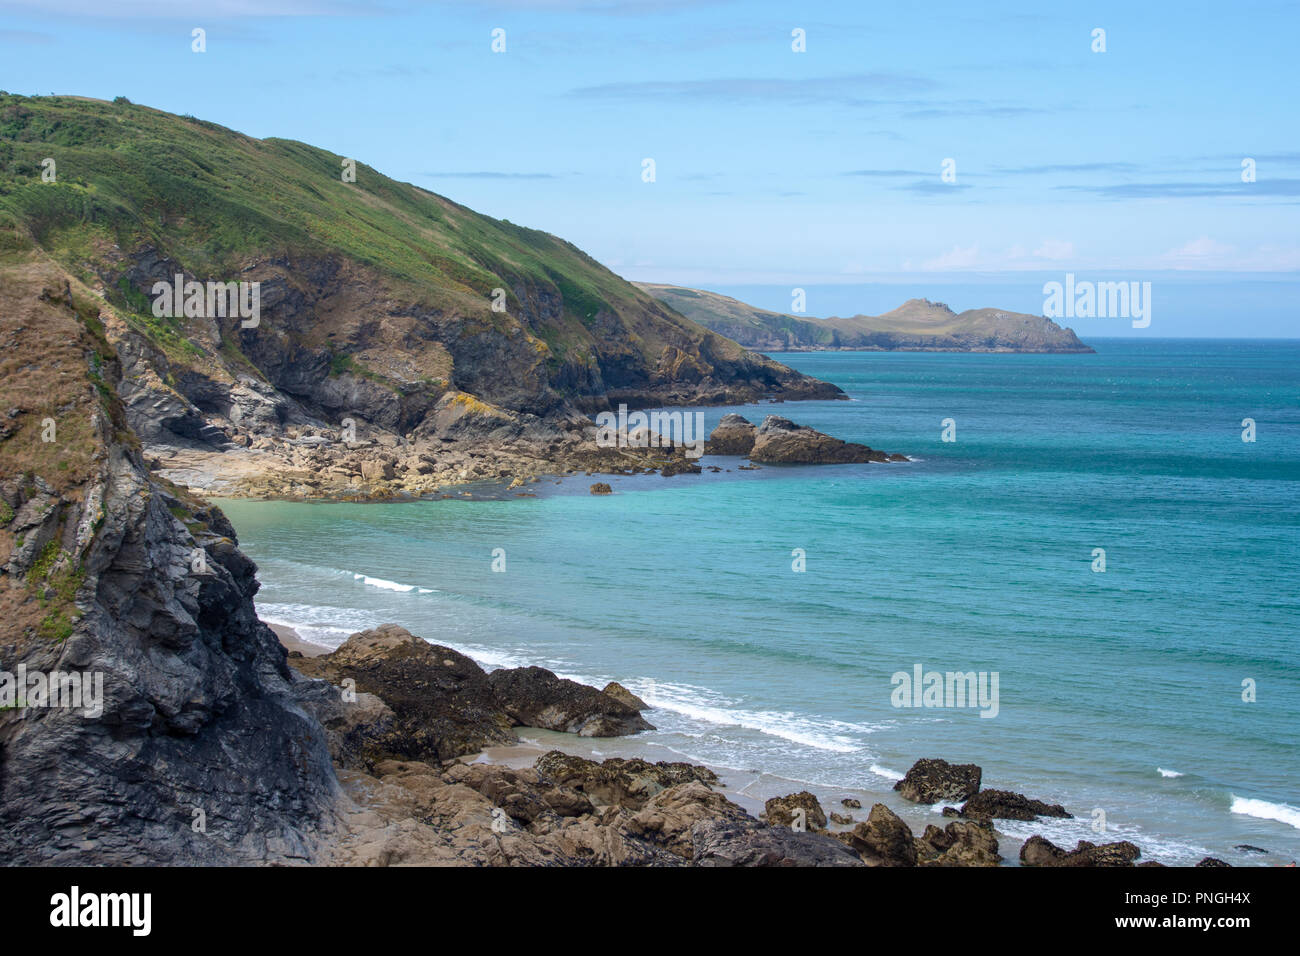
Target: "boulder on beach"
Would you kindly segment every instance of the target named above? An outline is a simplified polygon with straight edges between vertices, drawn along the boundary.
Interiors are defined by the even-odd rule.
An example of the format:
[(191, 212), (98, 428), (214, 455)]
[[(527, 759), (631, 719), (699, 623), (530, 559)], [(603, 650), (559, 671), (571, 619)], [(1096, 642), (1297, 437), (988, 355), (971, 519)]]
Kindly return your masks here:
[(907, 824), (883, 804), (877, 803), (871, 808), (867, 821), (859, 823), (852, 831), (837, 833), (836, 837), (857, 852), (863, 861), (870, 866), (904, 867), (917, 865), (918, 859), (914, 836)]
[(1024, 866), (1073, 867), (1131, 867), (1140, 855), (1140, 849), (1128, 840), (1099, 845), (1086, 841), (1079, 841), (1075, 849), (1068, 851), (1053, 844), (1042, 836), (1033, 835), (1023, 844), (1020, 853), (1020, 860)]
[(488, 679), (497, 700), (515, 724), (573, 733), (586, 737), (604, 737), (619, 736), (654, 729), (634, 708), (595, 688), (562, 678), (543, 668), (533, 666), (493, 671)]
[[(442, 761), (496, 744), (513, 742), (512, 722), (498, 702), (486, 674), (473, 660), (450, 648), (433, 645), (397, 625), (390, 624), (355, 634), (331, 654), (293, 659), (293, 667), (309, 677), (321, 678), (333, 685), (329, 701), (302, 700), (303, 707), (344, 737), (344, 753), (333, 754), (344, 765), (370, 764), (383, 759)], [(370, 708), (378, 722), (364, 730), (340, 725), (340, 713), (331, 698), (354, 694), (360, 702), (366, 694), (377, 696), (391, 713), (390, 719), (377, 708)], [(348, 721), (357, 721), (359, 713), (346, 711)], [(308, 684), (299, 691), (300, 697), (314, 691)]]
[(765, 804), (765, 818), (769, 824), (794, 828), (802, 817), (803, 829), (814, 832), (826, 830), (827, 817), (816, 796), (807, 790), (790, 795), (768, 799)]
[(1042, 817), (1072, 818), (1072, 814), (1068, 813), (1061, 805), (1049, 804), (1009, 791), (992, 789), (980, 791), (965, 802), (960, 811), (960, 816), (975, 819), (1007, 819), (1029, 821)]
[(949, 823), (943, 830), (934, 824), (927, 825), (925, 832), (916, 842), (919, 865), (926, 866), (996, 866), (1003, 860), (998, 851), (998, 838), (989, 824), (962, 821)]
[(796, 866), (839, 867), (864, 865), (858, 856), (836, 839), (819, 834), (794, 831), (785, 827), (773, 826), (754, 827), (746, 821), (712, 819), (694, 824), (692, 831), (694, 865), (709, 867), (752, 866)]
[(840, 801), (843, 807), (851, 809), (860, 809), (862, 805), (859, 799), (853, 798), (845, 798)]
[(749, 456), (752, 461), (767, 464), (773, 463), (794, 464), (826, 464), (907, 461), (904, 456), (887, 454), (864, 445), (846, 442), (779, 416), (767, 416), (755, 432), (755, 440)]
[(979, 792), (982, 776), (982, 769), (974, 764), (953, 765), (944, 760), (923, 758), (914, 763), (902, 780), (898, 781), (893, 787), (904, 799), (923, 804), (931, 804), (943, 802), (959, 803), (967, 800)]
[(611, 758), (600, 762), (551, 750), (535, 761), (535, 768), (542, 778), (582, 793), (596, 805), (638, 810), (655, 794), (665, 789), (696, 781), (711, 787), (718, 782), (716, 775), (706, 767), (682, 762), (651, 762), (640, 759)]
[(431, 644), (396, 624), (390, 624), (351, 635), (343, 645), (327, 655), (292, 658), (292, 666), (307, 677), (320, 678), (329, 684), (297, 683), (295, 689), (299, 703), (325, 726), (334, 760), (348, 769), (368, 767), (383, 759), (443, 761), (493, 745), (516, 742), (513, 726), (535, 726), (587, 736), (615, 736), (652, 728), (633, 707), (595, 688), (562, 679), (542, 668), (501, 669), (489, 675), (470, 658), (450, 648)]

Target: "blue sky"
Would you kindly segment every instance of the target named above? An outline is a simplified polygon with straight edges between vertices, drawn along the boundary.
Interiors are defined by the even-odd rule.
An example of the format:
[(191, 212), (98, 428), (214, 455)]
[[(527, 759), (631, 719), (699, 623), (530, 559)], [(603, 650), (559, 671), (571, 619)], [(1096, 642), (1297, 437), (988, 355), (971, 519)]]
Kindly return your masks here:
[[(1194, 306), (1197, 289), (1249, 283), (1261, 306), (1249, 334), (1300, 335), (1300, 126), (1295, 105), (1300, 12), (1289, 3), (902, 4), (540, 0), (497, 3), (339, 2), (332, 0), (32, 0), (0, 0), (0, 87), (11, 92), (127, 96), (136, 102), (201, 117), (256, 135), (298, 139), (330, 149), (494, 215), (564, 236), (627, 278), (747, 291), (760, 305), (787, 310), (790, 286), (835, 291), (808, 297), (810, 314), (880, 311), (892, 285), (946, 297), (956, 309), (993, 304), (1040, 312), (1042, 282), (1071, 270), (1082, 277), (1148, 280)], [(1165, 334), (1242, 334), (1241, 322), (1207, 307), (1197, 318), (1164, 324)], [(190, 52), (193, 27), (207, 30), (207, 53)], [(492, 29), (505, 29), (506, 52), (492, 53)], [(997, 289), (1002, 301), (978, 301), (981, 282)], [(806, 31), (806, 53), (791, 50), (795, 28)], [(1256, 182), (1241, 182), (1245, 158), (1256, 163)], [(656, 161), (656, 182), (642, 182), (645, 158)], [(1096, 28), (1105, 29), (1106, 53), (1092, 51)], [(945, 159), (955, 162), (955, 183), (940, 178)]]

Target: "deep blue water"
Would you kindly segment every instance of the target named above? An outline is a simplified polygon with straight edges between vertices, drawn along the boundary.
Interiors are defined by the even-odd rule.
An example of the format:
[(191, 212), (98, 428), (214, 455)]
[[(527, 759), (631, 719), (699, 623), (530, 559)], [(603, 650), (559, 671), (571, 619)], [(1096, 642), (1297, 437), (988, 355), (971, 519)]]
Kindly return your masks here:
[[(538, 498), (377, 505), (223, 502), (247, 551), (260, 563), (260, 613), (333, 645), (355, 629), (390, 620), (491, 663), (536, 662), (589, 682), (617, 679), (652, 702), (657, 731), (638, 739), (718, 767), (765, 772), (758, 797), (808, 786), (831, 801), (849, 793), (890, 802), (916, 826), (928, 816), (889, 794), (892, 778), (923, 755), (982, 765), (986, 784), (1065, 804), (1078, 819), (1002, 826), (1013, 837), (1040, 831), (1058, 842), (1128, 838), (1163, 863), (1190, 863), (1209, 852), (1235, 863), (1281, 863), (1300, 857), (1300, 636), (1300, 342), (1099, 340), (1096, 355), (1047, 356), (902, 353), (796, 353), (775, 358), (846, 389), (853, 401), (704, 410), (709, 428), (728, 410), (757, 421), (770, 412), (916, 460), (906, 464), (736, 470), (739, 459), (704, 459), (731, 470), (699, 476), (615, 478), (613, 497), (589, 496), (590, 477), (530, 485)], [(998, 673), (998, 713), (984, 719), (978, 708), (894, 707), (892, 674), (925, 670)], [(506, 573), (491, 571), (494, 548), (506, 549)], [(955, 420), (956, 442), (941, 442), (942, 420)], [(1244, 418), (1256, 420), (1257, 441), (1242, 442)], [(1264, 858), (1233, 849), (1240, 842), (1269, 848)], [(792, 571), (794, 549), (806, 554), (806, 572)], [(1092, 570), (1097, 548), (1105, 550), (1105, 573)], [(1094, 830), (1095, 810), (1105, 813), (1106, 833)], [(1254, 682), (1256, 700), (1242, 701), (1246, 681)]]

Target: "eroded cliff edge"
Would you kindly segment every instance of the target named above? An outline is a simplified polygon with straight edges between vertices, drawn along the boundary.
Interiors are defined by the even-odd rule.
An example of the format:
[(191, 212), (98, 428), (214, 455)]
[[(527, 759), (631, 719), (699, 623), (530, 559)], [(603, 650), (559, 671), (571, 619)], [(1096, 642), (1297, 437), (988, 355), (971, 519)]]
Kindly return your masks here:
[(115, 353), (97, 330), (97, 308), (76, 298), (59, 270), (35, 260), (3, 269), (0, 477), (0, 669), (9, 675), (62, 673), (102, 680), (101, 713), (88, 719), (86, 707), (43, 706), (29, 684), (17, 690), (27, 706), (0, 710), (0, 857), (14, 864), (246, 863), (313, 859), (335, 811), (339, 791), (322, 728), (295, 703), (284, 649), (254, 612), (255, 566), (237, 549), (233, 530), (221, 514), (150, 476), (113, 390), (118, 376)]

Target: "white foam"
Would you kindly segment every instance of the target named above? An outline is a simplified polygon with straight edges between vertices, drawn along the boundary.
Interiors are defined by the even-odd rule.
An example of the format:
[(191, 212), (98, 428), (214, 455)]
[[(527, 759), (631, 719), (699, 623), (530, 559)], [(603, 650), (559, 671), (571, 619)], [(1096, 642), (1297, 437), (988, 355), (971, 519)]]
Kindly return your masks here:
[(734, 706), (734, 702), (719, 698), (707, 689), (657, 682), (630, 681), (626, 686), (643, 698), (651, 708), (672, 712), (694, 720), (719, 726), (736, 726), (820, 750), (841, 753), (859, 752), (864, 746), (852, 736), (871, 732), (871, 728), (792, 712), (752, 711)]
[(1300, 830), (1300, 809), (1284, 804), (1272, 803), (1263, 800), (1251, 798), (1243, 798), (1232, 795), (1232, 802), (1230, 812), (1283, 823)]
[(874, 773), (886, 779), (897, 782), (903, 779), (905, 775), (894, 770), (873, 763), (869, 768), (870, 772)]
[(1168, 770), (1157, 767), (1157, 770), (1162, 777), (1169, 778), (1175, 778), (1184, 776), (1184, 774), (1180, 772), (1172, 770)]
[(367, 585), (386, 590), (402, 593), (408, 593), (414, 591), (418, 593), (433, 593), (433, 589), (422, 588), (414, 585), (409, 585), (373, 577), (358, 573), (353, 573), (354, 580), (360, 580)]

